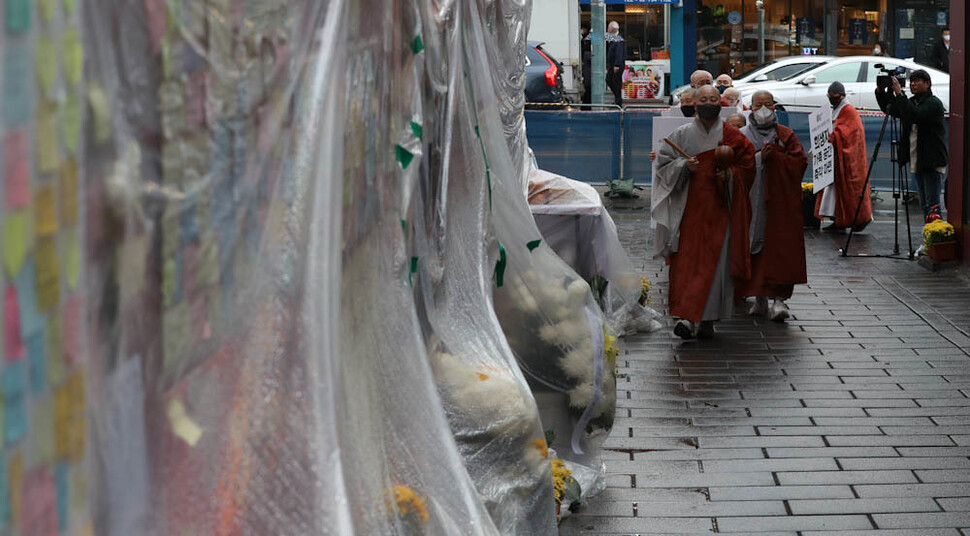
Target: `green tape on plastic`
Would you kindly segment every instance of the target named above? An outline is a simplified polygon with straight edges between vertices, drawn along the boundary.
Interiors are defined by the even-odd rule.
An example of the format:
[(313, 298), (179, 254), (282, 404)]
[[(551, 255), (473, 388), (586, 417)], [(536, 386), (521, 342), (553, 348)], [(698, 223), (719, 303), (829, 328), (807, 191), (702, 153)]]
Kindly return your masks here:
[(395, 146), (396, 157), (397, 161), (401, 164), (402, 168), (406, 169), (410, 165), (414, 158), (414, 155), (409, 151), (403, 147), (399, 145)]
[(418, 265), (418, 261), (419, 257), (412, 257), (411, 260), (410, 265), (409, 280), (409, 284), (413, 286), (413, 277), (416, 272), (417, 274)]
[(531, 241), (527, 243), (527, 246), (530, 252), (534, 251), (541, 243), (542, 239), (536, 239), (538, 240)]
[(506, 251), (503, 245), (500, 242), (498, 246), (499, 250), (499, 258), (496, 264), (495, 275), (496, 273), (496, 285), (501, 288), (504, 284), (504, 276), (507, 263), (507, 256)]
[(490, 176), (490, 169), (487, 156), (481, 136), (479, 127), (477, 124), (474, 128), (477, 137), (479, 141), (482, 152), (486, 170), (486, 175), (489, 197), (489, 206), (490, 212), (492, 209), (492, 186)]
[(423, 136), (423, 127), (419, 123), (411, 121), (410, 125), (413, 133), (414, 133), (415, 137), (421, 140)]
[(400, 221), (403, 233), (407, 231), (407, 224), (406, 220), (402, 219)]
[(411, 43), (411, 49), (414, 55), (420, 53), (424, 48), (423, 37), (419, 34), (414, 37)]

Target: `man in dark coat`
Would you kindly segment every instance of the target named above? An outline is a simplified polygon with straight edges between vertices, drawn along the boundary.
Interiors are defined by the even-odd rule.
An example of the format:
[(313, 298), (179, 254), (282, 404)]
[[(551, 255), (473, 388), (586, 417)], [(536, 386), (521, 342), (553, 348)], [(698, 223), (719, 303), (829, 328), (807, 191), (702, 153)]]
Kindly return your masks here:
[(949, 73), (950, 31), (948, 27), (941, 30), (941, 37), (934, 46), (930, 61), (931, 66), (944, 72)]
[(611, 21), (608, 26), (608, 30), (605, 36), (606, 44), (606, 83), (614, 95), (615, 104), (622, 105), (623, 101), (622, 90), (622, 79), (625, 66), (625, 41), (619, 33), (619, 24), (615, 21)]

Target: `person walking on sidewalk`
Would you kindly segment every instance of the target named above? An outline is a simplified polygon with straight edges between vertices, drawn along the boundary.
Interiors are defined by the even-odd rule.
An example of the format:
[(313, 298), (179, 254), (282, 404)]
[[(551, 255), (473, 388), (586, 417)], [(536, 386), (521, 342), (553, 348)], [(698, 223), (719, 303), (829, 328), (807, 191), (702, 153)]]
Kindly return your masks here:
[[(802, 200), (801, 179), (808, 165), (807, 157), (798, 138), (791, 129), (777, 123), (774, 98), (770, 92), (762, 90), (753, 94), (749, 124), (741, 131), (754, 145), (757, 171), (750, 195), (752, 213), (749, 236), (751, 257), (751, 277), (738, 284), (736, 295), (738, 299), (753, 296), (757, 298), (749, 311), (750, 315), (767, 316), (773, 321), (782, 322), (789, 317), (789, 310), (784, 301), (792, 296), (794, 285), (807, 283), (806, 259), (801, 208)], [(769, 298), (774, 300), (769, 307)]]
[[(866, 181), (868, 169), (865, 134), (861, 119), (856, 109), (847, 102), (845, 88), (841, 82), (833, 82), (828, 89), (828, 98), (833, 109), (833, 130), (828, 140), (833, 146), (835, 156), (834, 161), (834, 183), (823, 190), (821, 195), (817, 196), (815, 215), (818, 219), (830, 218), (835, 221), (823, 230), (831, 232), (841, 232), (852, 226), (854, 231), (862, 231), (872, 220), (872, 203), (870, 197), (870, 188)], [(862, 194), (861, 207), (856, 218), (860, 194)]]
[(909, 164), (916, 184), (924, 219), (934, 212), (939, 216), (940, 208), (940, 193), (945, 180), (948, 161), (948, 151), (944, 119), (945, 111), (942, 101), (932, 93), (930, 76), (927, 71), (921, 69), (912, 72), (909, 79), (913, 96), (907, 99), (897, 78), (892, 78), (891, 93), (877, 90), (876, 96), (881, 108), (888, 114), (900, 118), (902, 130), (899, 142), (899, 165)]
[(658, 171), (652, 188), (651, 211), (656, 227), (653, 248), (654, 258), (664, 257), (669, 267), (669, 313), (678, 320), (673, 333), (684, 339), (708, 338), (714, 335), (713, 321), (733, 315), (735, 281), (750, 277), (750, 256), (748, 234), (750, 219), (749, 191), (755, 174), (755, 147), (739, 130), (720, 119), (720, 93), (712, 86), (703, 86), (696, 93), (697, 116), (694, 121), (675, 130), (658, 153)]
[(607, 71), (606, 76), (606, 81), (607, 85), (613, 93), (615, 104), (619, 106), (623, 105), (622, 86), (622, 80), (625, 67), (625, 41), (619, 32), (619, 24), (615, 21), (611, 21), (608, 26), (608, 30), (605, 36), (606, 44), (606, 54), (607, 58), (606, 67)]

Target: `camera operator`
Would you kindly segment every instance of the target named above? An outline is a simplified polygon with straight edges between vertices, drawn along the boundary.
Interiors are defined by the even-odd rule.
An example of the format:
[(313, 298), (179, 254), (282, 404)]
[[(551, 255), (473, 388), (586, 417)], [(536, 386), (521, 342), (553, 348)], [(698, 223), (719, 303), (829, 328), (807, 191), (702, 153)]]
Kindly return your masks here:
[(899, 143), (898, 161), (901, 166), (909, 163), (916, 183), (924, 219), (933, 211), (939, 212), (941, 190), (945, 179), (948, 156), (948, 149), (945, 137), (944, 106), (940, 99), (933, 95), (931, 88), (931, 79), (927, 71), (920, 69), (911, 73), (909, 80), (913, 96), (907, 99), (897, 78), (893, 75), (887, 88), (878, 87), (876, 91), (877, 102), (884, 112), (901, 120), (902, 134)]

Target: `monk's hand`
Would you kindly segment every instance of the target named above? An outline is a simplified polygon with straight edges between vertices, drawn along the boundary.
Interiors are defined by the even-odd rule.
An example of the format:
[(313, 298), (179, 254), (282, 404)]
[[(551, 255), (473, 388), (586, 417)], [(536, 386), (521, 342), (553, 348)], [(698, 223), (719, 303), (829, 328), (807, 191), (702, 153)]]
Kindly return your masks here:
[(695, 173), (699, 168), (700, 162), (696, 158), (693, 157), (686, 159), (686, 167), (691, 173)]
[(656, 152), (654, 151), (650, 151), (649, 156), (651, 162), (655, 161), (656, 157)]
[(773, 145), (769, 142), (765, 142), (761, 150), (762, 154), (762, 158), (764, 159), (768, 157), (772, 154), (772, 149)]
[(835, 135), (833, 131), (829, 136), (828, 138), (828, 142), (831, 144), (834, 144), (835, 139)]
[(714, 178), (715, 176), (716, 181), (719, 185), (723, 185), (727, 180), (727, 169), (720, 169), (715, 171)]

